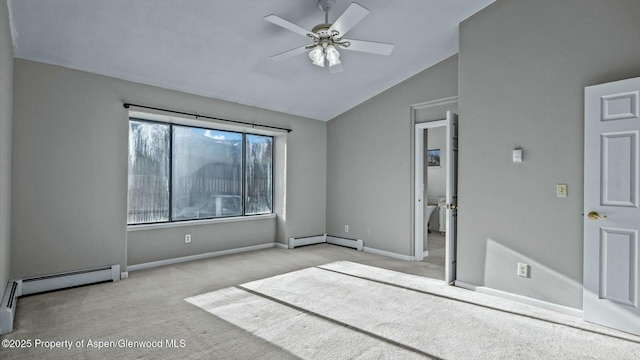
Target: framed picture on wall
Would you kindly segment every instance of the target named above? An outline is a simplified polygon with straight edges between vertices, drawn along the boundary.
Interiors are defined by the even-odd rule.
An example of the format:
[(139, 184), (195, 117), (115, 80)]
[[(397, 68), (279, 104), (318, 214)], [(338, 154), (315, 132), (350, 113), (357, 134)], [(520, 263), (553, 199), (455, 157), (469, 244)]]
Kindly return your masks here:
[(433, 149), (427, 151), (427, 162), (428, 166), (440, 166), (440, 149)]

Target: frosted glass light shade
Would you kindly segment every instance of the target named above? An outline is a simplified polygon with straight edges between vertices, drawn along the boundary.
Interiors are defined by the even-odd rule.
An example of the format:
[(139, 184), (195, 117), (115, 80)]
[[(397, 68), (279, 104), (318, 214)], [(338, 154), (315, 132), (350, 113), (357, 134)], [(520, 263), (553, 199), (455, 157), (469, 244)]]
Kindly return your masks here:
[(321, 46), (316, 46), (316, 47), (312, 49), (309, 53), (309, 57), (312, 61), (313, 64), (322, 67), (324, 67), (324, 63), (325, 57), (323, 50)]
[(326, 51), (326, 57), (330, 67), (332, 67), (341, 63), (339, 59), (340, 55), (339, 51), (332, 45), (328, 45)]

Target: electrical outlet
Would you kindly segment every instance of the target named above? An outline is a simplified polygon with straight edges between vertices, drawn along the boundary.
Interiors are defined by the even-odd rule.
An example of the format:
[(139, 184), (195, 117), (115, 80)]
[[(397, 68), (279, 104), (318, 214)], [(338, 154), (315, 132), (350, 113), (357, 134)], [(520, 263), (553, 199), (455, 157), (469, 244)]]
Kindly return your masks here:
[(349, 231), (349, 225), (345, 225), (344, 230), (345, 233), (348, 233)]
[(557, 197), (567, 197), (567, 184), (557, 184)]
[(528, 265), (523, 263), (518, 263), (517, 266), (517, 275), (521, 277), (528, 277)]
[(187, 244), (191, 243), (191, 234), (186, 234), (184, 240), (186, 244)]
[(370, 237), (371, 235), (371, 230), (369, 229), (367, 229), (365, 233), (366, 237)]

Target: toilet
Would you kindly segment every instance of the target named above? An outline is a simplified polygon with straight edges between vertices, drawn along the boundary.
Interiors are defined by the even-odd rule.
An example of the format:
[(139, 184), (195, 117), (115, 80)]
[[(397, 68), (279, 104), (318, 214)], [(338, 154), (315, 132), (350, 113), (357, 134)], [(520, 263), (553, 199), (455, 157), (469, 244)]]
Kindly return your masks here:
[(430, 230), (428, 227), (430, 218), (434, 210), (438, 208), (438, 204), (434, 203), (428, 203), (426, 214), (426, 226), (428, 231), (430, 232)]

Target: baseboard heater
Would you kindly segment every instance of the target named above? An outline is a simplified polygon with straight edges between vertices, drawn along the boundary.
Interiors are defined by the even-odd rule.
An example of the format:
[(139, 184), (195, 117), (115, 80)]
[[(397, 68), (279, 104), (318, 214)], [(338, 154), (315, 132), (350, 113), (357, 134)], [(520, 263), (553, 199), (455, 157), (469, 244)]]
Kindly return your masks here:
[(2, 299), (2, 303), (0, 305), (0, 335), (2, 335), (13, 331), (13, 321), (15, 316), (17, 297), (21, 296), (21, 280), (10, 280), (8, 283)]
[(294, 249), (292, 248), (303, 246), (322, 243), (326, 243), (348, 247), (353, 248), (359, 251), (363, 251), (364, 247), (363, 240), (334, 236), (324, 234), (322, 235), (309, 236), (299, 237), (290, 237), (288, 240), (288, 245), (289, 249)]
[(17, 297), (77, 286), (109, 281), (116, 281), (120, 280), (120, 264), (109, 266), (87, 269), (21, 279), (13, 279), (9, 281), (6, 288), (0, 304), (0, 335), (13, 331), (13, 322), (15, 315), (17, 301)]

